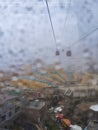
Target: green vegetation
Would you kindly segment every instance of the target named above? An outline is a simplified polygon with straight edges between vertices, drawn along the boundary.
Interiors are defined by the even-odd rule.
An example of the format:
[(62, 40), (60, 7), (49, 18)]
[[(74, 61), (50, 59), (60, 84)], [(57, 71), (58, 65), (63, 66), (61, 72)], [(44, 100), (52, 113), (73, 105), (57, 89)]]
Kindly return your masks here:
[(59, 127), (56, 122), (50, 120), (45, 122), (45, 126), (47, 126), (48, 130), (59, 130)]

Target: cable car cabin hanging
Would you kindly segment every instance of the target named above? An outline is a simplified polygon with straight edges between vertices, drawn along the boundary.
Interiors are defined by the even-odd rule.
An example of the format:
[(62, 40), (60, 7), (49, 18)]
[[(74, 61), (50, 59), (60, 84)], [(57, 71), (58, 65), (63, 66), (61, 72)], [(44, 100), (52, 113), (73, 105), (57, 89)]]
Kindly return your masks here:
[(56, 50), (56, 56), (59, 56), (60, 54), (59, 50)]
[(71, 50), (67, 50), (66, 55), (67, 56), (69, 57), (73, 55), (72, 54)]

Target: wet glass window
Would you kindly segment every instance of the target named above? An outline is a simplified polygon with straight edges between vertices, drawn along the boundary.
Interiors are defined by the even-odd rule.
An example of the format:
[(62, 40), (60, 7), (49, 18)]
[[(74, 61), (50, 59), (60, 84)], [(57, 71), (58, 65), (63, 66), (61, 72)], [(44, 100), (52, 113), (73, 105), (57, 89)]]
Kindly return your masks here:
[[(12, 114), (14, 119), (18, 120), (13, 116), (17, 115), (21, 121), (26, 122), (30, 119), (35, 122), (39, 124), (41, 120), (41, 123), (45, 122), (52, 124), (49, 128), (45, 129), (53, 130), (62, 129), (61, 124), (57, 124), (55, 114), (51, 115), (48, 110), (52, 110), (54, 114), (55, 112), (55, 108), (59, 107), (60, 112), (68, 119), (69, 125), (71, 121), (71, 127), (75, 127), (72, 125), (75, 124), (80, 125), (83, 129), (87, 126), (89, 119), (85, 113), (89, 113), (89, 109), (92, 109), (94, 111), (98, 111), (98, 102), (97, 98), (98, 98), (98, 45), (98, 0), (0, 0), (0, 98), (1, 118), (2, 122), (6, 120), (6, 111), (7, 113), (7, 117), (11, 117)], [(39, 109), (43, 108), (44, 114), (43, 112), (37, 115), (34, 111), (31, 110), (33, 105), (37, 106), (33, 109)], [(39, 122), (36, 122), (40, 119), (35, 120), (36, 116), (41, 119)], [(28, 101), (32, 101), (31, 106), (25, 106), (31, 103)], [(32, 125), (27, 125), (27, 127), (31, 127), (34, 125), (30, 124)], [(32, 111), (32, 115), (30, 115), (30, 110)], [(49, 122), (47, 119), (53, 119)], [(20, 126), (25, 126), (25, 124), (21, 124)], [(55, 123), (56, 127), (52, 128)], [(43, 124), (38, 125), (43, 127)], [(44, 112), (44, 105), (46, 110)], [(23, 115), (22, 119), (20, 115), (22, 115)], [(19, 122), (15, 123), (19, 125)], [(59, 93), (54, 93), (57, 91)], [(10, 112), (14, 112), (14, 114)], [(20, 112), (24, 112), (23, 114)], [(27, 116), (27, 118), (23, 117)], [(33, 120), (34, 115), (35, 117)], [(77, 128), (81, 129), (80, 127)]]

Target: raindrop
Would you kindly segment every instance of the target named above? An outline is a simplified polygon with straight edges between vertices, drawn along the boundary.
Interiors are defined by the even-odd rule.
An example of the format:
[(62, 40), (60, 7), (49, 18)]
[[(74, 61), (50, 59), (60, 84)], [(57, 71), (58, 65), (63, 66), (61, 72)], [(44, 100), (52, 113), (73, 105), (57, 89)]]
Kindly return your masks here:
[(0, 36), (1, 38), (4, 34), (4, 32), (2, 31), (0, 31)]
[(64, 5), (61, 1), (59, 4), (59, 5), (61, 9), (64, 9)]
[(6, 5), (2, 8), (7, 9), (9, 7)]
[(62, 49), (62, 52), (64, 52), (64, 49)]
[(87, 8), (87, 10), (86, 8), (87, 13), (91, 13), (91, 10)]
[(87, 48), (82, 51), (85, 53), (89, 52), (89, 49)]
[(21, 33), (25, 33), (25, 30), (24, 29), (20, 29), (20, 30)]
[(22, 49), (18, 52), (20, 53), (24, 53), (24, 49)]
[(13, 68), (17, 67), (14, 65), (9, 66), (12, 68)]
[(85, 0), (84, 4), (87, 5), (89, 5), (89, 2), (86, 0)]
[(28, 11), (32, 11), (34, 9), (31, 7), (26, 7), (27, 12)]
[(19, 12), (17, 9), (13, 12), (16, 14), (20, 13)]
[(13, 56), (17, 56), (16, 55), (13, 51), (14, 50), (8, 50), (8, 53)]
[(45, 13), (45, 9), (41, 9), (40, 11), (41, 13)]
[(2, 55), (0, 55), (0, 58), (2, 58)]
[(13, 55), (13, 51), (11, 50), (7, 51), (9, 52), (9, 54)]

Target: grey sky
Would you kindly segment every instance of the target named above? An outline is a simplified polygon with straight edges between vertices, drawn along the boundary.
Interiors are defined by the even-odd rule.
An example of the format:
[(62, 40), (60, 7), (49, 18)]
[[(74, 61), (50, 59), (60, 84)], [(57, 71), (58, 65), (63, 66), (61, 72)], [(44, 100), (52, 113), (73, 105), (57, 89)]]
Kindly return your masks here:
[[(52, 32), (48, 15), (45, 3), (45, 1), (43, 0), (0, 0), (0, 68), (3, 69), (7, 68), (8, 69), (10, 65), (15, 65), (17, 66), (22, 64), (33, 63), (36, 59), (40, 59), (44, 60), (47, 64), (59, 61), (59, 57), (55, 56), (56, 46), (55, 42), (54, 41)], [(68, 17), (67, 22), (65, 21), (68, 9), (69, 0), (48, 0), (51, 16), (56, 37), (58, 46), (60, 50), (60, 59), (61, 64), (64, 68), (67, 64), (67, 66), (71, 63), (75, 65), (77, 68), (77, 64), (78, 62), (78, 66), (83, 64), (83, 66), (86, 64), (87, 60), (85, 60), (85, 55), (86, 55), (83, 51), (88, 48), (89, 52), (85, 52), (92, 57), (95, 62), (96, 60), (96, 56), (98, 48), (97, 40), (98, 40), (97, 36), (97, 32), (80, 42), (76, 45), (72, 45), (72, 42), (73, 43), (97, 26), (98, 20), (97, 13), (98, 8), (97, 10), (98, 1), (96, 0), (72, 0), (71, 2), (71, 6)], [(70, 60), (66, 56), (65, 52), (66, 54), (67, 47), (71, 49), (73, 54)], [(64, 50), (64, 52), (62, 52), (62, 47)], [(80, 63), (79, 59), (82, 59)], [(76, 58), (76, 60), (72, 59)]]

